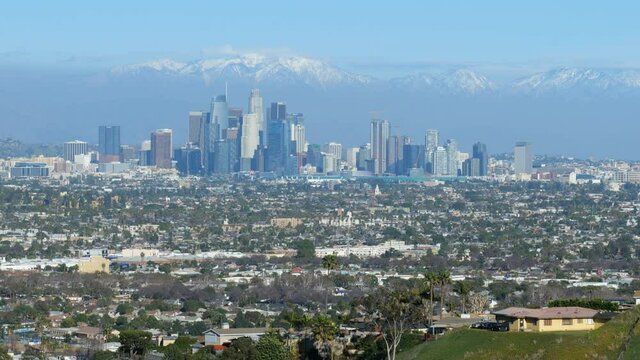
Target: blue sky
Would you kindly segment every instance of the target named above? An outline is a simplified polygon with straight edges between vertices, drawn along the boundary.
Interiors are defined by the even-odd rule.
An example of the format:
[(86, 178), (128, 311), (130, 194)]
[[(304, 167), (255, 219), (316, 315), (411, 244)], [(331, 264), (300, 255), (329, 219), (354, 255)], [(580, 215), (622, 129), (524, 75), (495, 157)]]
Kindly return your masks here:
[(182, 60), (219, 56), (229, 50), (292, 53), (316, 57), (347, 66), (379, 71), (400, 66), (417, 67), (427, 64), (480, 64), (488, 67), (565, 65), (640, 66), (640, 27), (637, 23), (640, 3), (636, 1), (449, 1), (266, 1), (64, 1), (22, 1), (0, 4), (0, 64), (23, 64), (82, 67), (108, 66), (143, 61), (160, 57), (170, 57)]

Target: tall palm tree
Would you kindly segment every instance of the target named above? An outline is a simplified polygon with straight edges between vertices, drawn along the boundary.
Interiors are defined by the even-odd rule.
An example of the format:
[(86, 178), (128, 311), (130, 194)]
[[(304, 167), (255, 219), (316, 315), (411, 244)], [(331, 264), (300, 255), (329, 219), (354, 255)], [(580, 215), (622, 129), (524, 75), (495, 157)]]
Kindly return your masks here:
[(471, 287), (468, 282), (463, 281), (460, 281), (456, 282), (456, 287), (455, 291), (461, 296), (462, 312), (462, 313), (466, 313), (466, 304), (467, 298), (471, 291)]
[(445, 269), (441, 269), (437, 274), (437, 281), (440, 287), (440, 313), (439, 317), (441, 321), (443, 317), (443, 312), (442, 310), (446, 303), (447, 285), (451, 284), (451, 275), (449, 271)]
[(438, 280), (436, 272), (429, 271), (424, 274), (425, 281), (425, 285), (429, 293), (429, 298), (428, 321), (430, 327), (433, 323), (433, 295), (435, 286)]
[[(329, 275), (331, 270), (334, 270), (338, 268), (338, 259), (336, 255), (326, 255), (322, 260), (322, 265), (327, 271), (327, 278)], [(325, 309), (328, 313), (328, 303), (329, 289), (330, 279), (326, 279), (325, 288), (326, 286), (325, 293)]]

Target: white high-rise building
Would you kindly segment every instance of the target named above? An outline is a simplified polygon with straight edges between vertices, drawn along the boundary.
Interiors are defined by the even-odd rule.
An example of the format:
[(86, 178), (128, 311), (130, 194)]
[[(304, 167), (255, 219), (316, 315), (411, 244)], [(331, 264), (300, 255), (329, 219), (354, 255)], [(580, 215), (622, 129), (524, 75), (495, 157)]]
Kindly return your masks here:
[(258, 118), (259, 130), (266, 134), (266, 130), (264, 118), (264, 106), (263, 99), (260, 93), (260, 89), (252, 89), (250, 94), (248, 108), (248, 112), (251, 113), (256, 114)]
[(342, 159), (342, 144), (333, 142), (332, 142), (325, 144), (323, 147), (323, 152), (331, 154), (339, 161)]
[(292, 133), (296, 148), (295, 150), (296, 154), (302, 154), (306, 152), (306, 147), (305, 128), (303, 124), (295, 124), (297, 125), (293, 125), (293, 131)]
[(334, 172), (338, 170), (338, 159), (331, 153), (322, 153), (323, 168), (323, 172), (325, 173)]
[(373, 170), (374, 174), (379, 175), (385, 173), (387, 169), (387, 145), (389, 137), (389, 130), (390, 126), (388, 120), (372, 119), (370, 127), (371, 153), (371, 158), (374, 166)]
[(250, 164), (252, 159), (259, 144), (259, 124), (258, 122), (259, 118), (257, 114), (253, 113), (243, 115), (241, 143), (241, 159), (243, 164), (244, 170), (248, 170), (246, 164)]
[(449, 139), (446, 144), (447, 158), (447, 175), (457, 176), (458, 170), (458, 156), (457, 143), (454, 139)]
[(63, 148), (63, 158), (67, 161), (74, 162), (75, 156), (78, 155), (88, 154), (88, 146), (87, 142), (76, 140), (73, 141), (65, 142)]
[(360, 150), (360, 148), (356, 147), (352, 148), (348, 148), (346, 152), (346, 161), (349, 166), (353, 168), (357, 168), (357, 162), (358, 154)]
[(448, 175), (448, 156), (447, 149), (442, 146), (437, 146), (433, 152), (433, 174), (440, 176), (444, 175)]
[(528, 142), (517, 142), (514, 149), (514, 164), (515, 174), (531, 174), (533, 171), (533, 151), (532, 144)]

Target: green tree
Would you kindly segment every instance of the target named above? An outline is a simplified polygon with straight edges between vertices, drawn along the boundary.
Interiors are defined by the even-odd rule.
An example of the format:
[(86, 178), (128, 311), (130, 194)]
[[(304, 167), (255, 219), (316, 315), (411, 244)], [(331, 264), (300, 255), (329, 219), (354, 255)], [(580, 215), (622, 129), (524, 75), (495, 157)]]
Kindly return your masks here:
[(411, 325), (422, 317), (422, 312), (420, 307), (421, 301), (418, 293), (406, 288), (391, 289), (387, 288), (380, 288), (375, 292), (366, 296), (362, 302), (372, 321), (375, 326), (380, 329), (382, 337), (384, 341), (388, 360), (395, 360), (397, 351), (402, 339), (403, 335), (409, 331)]
[(226, 360), (256, 360), (256, 354), (257, 354), (255, 345), (252, 339), (247, 337), (242, 337), (232, 341), (229, 347), (225, 348), (221, 356), (221, 359)]
[(433, 299), (434, 291), (437, 281), (438, 283), (438, 278), (436, 273), (432, 271), (429, 271), (424, 274), (424, 283), (426, 290), (428, 293), (429, 300), (428, 304), (429, 304), (427, 312), (428, 318), (428, 323), (430, 327), (433, 323)]
[(92, 355), (91, 360), (114, 360), (117, 358), (116, 354), (110, 351), (97, 351)]
[(455, 291), (457, 293), (461, 296), (461, 299), (462, 313), (466, 313), (466, 307), (467, 299), (471, 291), (471, 287), (469, 283), (463, 280), (464, 281), (460, 281), (456, 282)]
[(296, 244), (296, 250), (297, 252), (296, 257), (298, 258), (305, 259), (310, 260), (308, 259), (313, 259), (315, 256), (315, 247), (314, 243), (310, 240), (308, 239), (303, 239)]
[(260, 338), (256, 345), (256, 360), (285, 360), (289, 359), (290, 355), (289, 351), (284, 343), (278, 334), (270, 332)]
[(441, 321), (443, 317), (443, 309), (446, 303), (447, 288), (450, 283), (451, 285), (451, 275), (449, 271), (445, 269), (438, 271), (437, 276), (437, 281), (439, 285), (440, 289), (440, 312), (439, 317)]
[(311, 330), (313, 334), (316, 345), (320, 353), (328, 353), (329, 357), (333, 360), (334, 352), (333, 342), (338, 329), (336, 324), (329, 316), (319, 315), (312, 319), (311, 324)]
[(147, 352), (151, 346), (151, 339), (152, 335), (148, 332), (139, 330), (123, 330), (120, 334), (121, 352), (128, 354), (131, 359), (135, 355), (142, 357), (144, 357)]
[(7, 348), (3, 346), (0, 346), (0, 360), (12, 360), (12, 358), (9, 354)]
[(326, 256), (322, 258), (322, 264), (323, 268), (327, 270), (327, 274), (329, 274), (331, 270), (336, 270), (338, 267), (338, 259), (336, 255), (326, 255)]

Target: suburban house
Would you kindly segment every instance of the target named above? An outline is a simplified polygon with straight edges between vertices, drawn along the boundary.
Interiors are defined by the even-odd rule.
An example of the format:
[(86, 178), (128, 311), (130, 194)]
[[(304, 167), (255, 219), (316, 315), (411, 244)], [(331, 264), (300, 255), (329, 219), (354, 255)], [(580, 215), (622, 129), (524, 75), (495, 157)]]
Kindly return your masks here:
[(261, 328), (232, 328), (225, 327), (218, 329), (211, 329), (204, 332), (204, 346), (211, 346), (217, 350), (222, 349), (223, 346), (228, 344), (233, 340), (243, 337), (248, 337), (255, 341), (256, 341), (267, 332), (268, 328), (263, 327)]
[(599, 317), (599, 311), (581, 307), (556, 307), (536, 309), (532, 309), (516, 307), (510, 307), (505, 309), (493, 312), (498, 322), (508, 322), (510, 331), (534, 331), (538, 332), (557, 331), (569, 331), (592, 330), (601, 326), (606, 320)]

